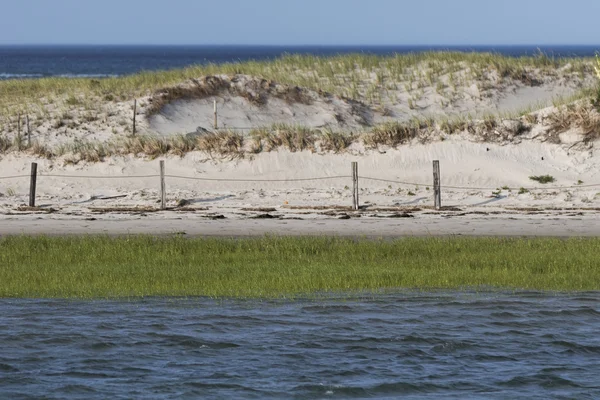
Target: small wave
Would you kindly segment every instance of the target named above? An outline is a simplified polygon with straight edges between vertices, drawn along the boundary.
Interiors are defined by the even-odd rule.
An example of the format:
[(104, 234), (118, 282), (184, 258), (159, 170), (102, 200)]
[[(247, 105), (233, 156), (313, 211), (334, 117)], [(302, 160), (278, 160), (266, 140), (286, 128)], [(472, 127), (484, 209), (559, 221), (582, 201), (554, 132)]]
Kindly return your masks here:
[(90, 394), (98, 392), (93, 388), (89, 386), (85, 385), (75, 384), (68, 384), (62, 387), (61, 387), (54, 391), (54, 392), (58, 393), (73, 394)]
[(477, 346), (475, 344), (464, 341), (444, 341), (441, 343), (436, 345), (432, 348), (432, 352), (445, 354), (446, 353), (452, 353), (456, 351), (463, 350), (471, 349)]
[(383, 383), (366, 389), (366, 392), (371, 396), (391, 395), (412, 394), (418, 393), (423, 394), (435, 392), (446, 389), (448, 387), (427, 383), (415, 383), (403, 382)]
[(490, 317), (495, 318), (503, 318), (501, 319), (508, 318), (506, 319), (515, 318), (520, 318), (521, 316), (517, 314), (511, 312), (505, 311), (501, 311), (503, 312), (492, 312), (490, 315)]
[(403, 341), (403, 338), (397, 337), (392, 337), (384, 336), (380, 337), (368, 336), (367, 337), (353, 338), (348, 338), (336, 339), (334, 343), (350, 346), (356, 346), (368, 348), (373, 347), (369, 345), (390, 343), (399, 342)]
[(39, 341), (40, 344), (57, 346), (62, 345), (70, 345), (79, 341), (87, 339), (86, 335), (78, 334), (70, 334), (72, 335), (50, 337)]
[(352, 312), (353, 308), (349, 306), (345, 305), (328, 305), (314, 305), (306, 306), (302, 307), (301, 311), (325, 313), (330, 312)]
[(510, 329), (503, 332), (498, 332), (497, 334), (515, 335), (524, 336), (535, 336), (535, 333), (530, 333), (530, 332), (513, 329)]
[(115, 343), (109, 342), (95, 342), (97, 343), (93, 343), (88, 347), (92, 350), (99, 351), (110, 349), (119, 346)]
[(600, 312), (595, 309), (591, 307), (582, 307), (577, 309), (563, 310), (553, 310), (549, 311), (545, 310), (539, 311), (539, 314), (546, 316), (600, 316)]
[(0, 73), (0, 80), (32, 79), (47, 78), (51, 77), (66, 78), (74, 79), (77, 78), (87, 78), (91, 79), (112, 78), (121, 76), (117, 74), (89, 74), (85, 73), (79, 74), (75, 73), (59, 74), (22, 73)]
[(583, 372), (586, 370), (582, 368), (575, 368), (562, 366), (558, 366), (556, 367), (550, 367), (542, 368), (539, 373), (550, 374), (572, 372), (576, 372), (580, 371)]
[(222, 372), (215, 372), (205, 378), (208, 379), (214, 380), (221, 379), (225, 379), (229, 380), (234, 379), (240, 379), (243, 377), (238, 374), (233, 374)]
[(244, 391), (253, 392), (258, 392), (260, 391), (249, 386), (245, 386), (240, 384), (230, 383), (218, 383), (196, 382), (186, 382), (185, 385), (186, 386), (198, 389), (203, 389), (207, 390), (212, 389), (219, 389), (236, 390), (244, 392)]
[(411, 334), (406, 336), (401, 339), (401, 342), (419, 344), (428, 344), (435, 345), (439, 344), (444, 341), (436, 338), (427, 337), (423, 337), (418, 335), (412, 334)]
[(304, 397), (314, 398), (316, 396), (321, 396), (325, 395), (330, 396), (334, 395), (337, 396), (343, 396), (347, 397), (350, 396), (355, 397), (359, 396), (363, 397), (370, 396), (366, 389), (359, 387), (354, 387), (338, 385), (309, 384), (302, 384), (304, 385), (299, 385), (293, 388), (293, 392), (294, 392)]
[(577, 354), (593, 354), (600, 355), (600, 346), (586, 345), (579, 344), (563, 340), (557, 340), (550, 343), (555, 346), (559, 346), (567, 349), (566, 352), (571, 352)]
[(0, 371), (5, 372), (19, 372), (19, 369), (15, 368), (10, 365), (2, 363), (0, 363)]
[(100, 372), (71, 371), (61, 372), (52, 372), (45, 374), (50, 377), (55, 376), (66, 377), (88, 379), (104, 379), (115, 378), (119, 376), (117, 375)]
[(119, 370), (123, 373), (140, 374), (150, 374), (154, 372), (155, 371), (151, 368), (145, 368), (137, 366), (126, 366)]
[(513, 330), (532, 328), (537, 327), (538, 321), (522, 321), (508, 320), (504, 321), (503, 319), (499, 321), (494, 321), (489, 324), (495, 326), (510, 328)]
[(520, 360), (517, 358), (504, 355), (496, 354), (487, 354), (483, 353), (485, 354), (477, 354), (473, 356), (474, 360), (478, 361), (479, 362), (488, 362), (486, 361), (495, 362), (505, 362), (503, 361), (512, 362), (516, 362)]
[(216, 349), (235, 348), (240, 346), (234, 343), (224, 342), (213, 342), (196, 338), (191, 336), (181, 335), (171, 335), (155, 334), (153, 333), (149, 335), (156, 337), (160, 339), (168, 346), (180, 346), (188, 348), (193, 348), (197, 349), (204, 348)]
[(316, 341), (309, 341), (303, 340), (305, 341), (300, 341), (296, 343), (294, 347), (306, 349), (325, 349), (329, 347), (324, 344)]
[(521, 387), (533, 385), (538, 385), (545, 388), (551, 388), (555, 389), (562, 388), (578, 388), (581, 386), (573, 381), (554, 374), (542, 373), (528, 376), (519, 376), (503, 382), (499, 382), (500, 385), (510, 387)]
[(428, 383), (411, 383), (410, 382), (399, 382), (383, 383), (368, 387), (336, 385), (321, 385), (309, 384), (296, 386), (293, 391), (306, 395), (323, 395), (349, 397), (363, 397), (399, 395), (408, 394), (423, 394), (435, 392), (449, 388), (444, 386)]
[(43, 77), (45, 75), (41, 74), (22, 74), (4, 73), (0, 73), (0, 79), (4, 80), (15, 79), (39, 78)]
[(64, 78), (112, 78), (120, 76), (117, 74), (59, 74), (57, 75), (51, 75), (54, 76)]
[(428, 351), (423, 349), (406, 347), (402, 347), (401, 349), (397, 349), (395, 352), (396, 357), (400, 358), (401, 359), (407, 359), (412, 357), (415, 358), (422, 358), (430, 356), (429, 352)]

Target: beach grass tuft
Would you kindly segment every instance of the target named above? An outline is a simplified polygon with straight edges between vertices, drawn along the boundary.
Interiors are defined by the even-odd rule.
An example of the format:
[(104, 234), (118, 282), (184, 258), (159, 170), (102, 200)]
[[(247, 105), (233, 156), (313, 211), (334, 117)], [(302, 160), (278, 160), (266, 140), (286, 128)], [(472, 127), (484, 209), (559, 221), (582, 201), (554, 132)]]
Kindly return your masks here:
[(555, 178), (553, 176), (549, 175), (541, 175), (537, 176), (530, 176), (529, 179), (538, 182), (542, 184), (551, 183), (555, 182)]
[(506, 238), (406, 238), (394, 240), (366, 240), (331, 237), (265, 237), (236, 239), (214, 238), (186, 238), (176, 234), (172, 237), (134, 236), (117, 237), (99, 236), (68, 237), (8, 236), (0, 238), (0, 298), (111, 298), (153, 296), (197, 296), (251, 298), (276, 298), (335, 292), (345, 293), (402, 289), (442, 289), (483, 288), (564, 291), (600, 290), (600, 239)]

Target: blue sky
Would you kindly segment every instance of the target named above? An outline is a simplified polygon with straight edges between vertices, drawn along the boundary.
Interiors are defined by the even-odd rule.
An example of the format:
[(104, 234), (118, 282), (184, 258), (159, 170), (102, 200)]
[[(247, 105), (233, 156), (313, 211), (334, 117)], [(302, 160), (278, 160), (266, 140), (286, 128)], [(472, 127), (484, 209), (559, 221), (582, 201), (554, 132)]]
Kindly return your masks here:
[(600, 44), (600, 0), (360, 0), (77, 0), (3, 0), (0, 30), (0, 44), (258, 44), (289, 45), (310, 44), (337, 45), (470, 44)]

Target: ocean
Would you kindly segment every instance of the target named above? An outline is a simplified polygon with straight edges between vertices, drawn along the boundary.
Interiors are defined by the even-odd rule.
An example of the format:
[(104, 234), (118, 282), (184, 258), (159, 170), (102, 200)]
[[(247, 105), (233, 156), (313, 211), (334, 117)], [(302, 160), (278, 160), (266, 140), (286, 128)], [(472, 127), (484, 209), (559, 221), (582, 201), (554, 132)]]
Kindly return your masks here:
[(375, 294), (361, 298), (332, 297), (328, 299), (266, 300), (216, 300), (204, 298), (147, 298), (136, 300), (92, 300), (0, 299), (0, 341), (0, 398), (7, 399), (207, 399), (494, 399), (600, 399), (600, 339), (600, 298), (598, 292), (562, 294), (527, 292), (424, 292), (402, 291), (395, 294)]
[(380, 55), (402, 54), (416, 52), (443, 50), (470, 52), (493, 52), (510, 56), (536, 55), (542, 52), (551, 57), (593, 57), (600, 49), (600, 45), (590, 46), (425, 46), (236, 46), (232, 45), (220, 46), (112, 46), (106, 45), (84, 46), (77, 45), (65, 46), (6, 46), (0, 46), (0, 80), (59, 76), (64, 77), (105, 77), (126, 75), (146, 71), (166, 70), (201, 64), (237, 62), (252, 60), (270, 60), (286, 54), (310, 54), (323, 56), (352, 53), (360, 53)]

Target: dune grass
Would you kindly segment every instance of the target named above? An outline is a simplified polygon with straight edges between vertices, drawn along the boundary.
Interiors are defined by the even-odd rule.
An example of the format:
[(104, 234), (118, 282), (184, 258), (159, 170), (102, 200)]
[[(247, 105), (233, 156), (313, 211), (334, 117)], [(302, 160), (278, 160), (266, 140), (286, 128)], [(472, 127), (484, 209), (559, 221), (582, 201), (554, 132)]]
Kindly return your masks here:
[(307, 55), (287, 55), (274, 60), (219, 64), (197, 65), (181, 69), (144, 72), (127, 76), (97, 79), (50, 78), (11, 80), (0, 81), (0, 112), (27, 112), (31, 107), (45, 102), (93, 106), (98, 98), (107, 101), (128, 101), (178, 84), (183, 81), (209, 75), (220, 75), (246, 74), (290, 85), (325, 91), (342, 96), (374, 103), (380, 101), (381, 91), (394, 87), (409, 87), (411, 91), (425, 86), (443, 78), (442, 86), (455, 88), (470, 80), (485, 81), (492, 72), (498, 79), (511, 79), (521, 81), (526, 84), (535, 84), (540, 77), (560, 74), (578, 76), (593, 73), (594, 58), (552, 58), (543, 54), (527, 57), (510, 57), (492, 53), (470, 53), (443, 51), (379, 56), (364, 54), (351, 54), (326, 57)]
[(266, 237), (246, 239), (230, 239), (135, 236), (125, 237), (90, 236), (82, 237), (49, 237), (10, 236), (0, 238), (0, 298), (100, 298), (154, 296), (199, 296), (253, 298), (276, 298), (336, 292), (349, 293), (360, 291), (394, 290), (400, 288), (437, 289), (486, 288), (567, 291), (600, 290), (600, 239), (500, 238), (406, 238), (393, 241), (357, 240), (326, 237)]
[[(98, 79), (49, 78), (0, 81), (0, 154), (25, 151), (48, 159), (68, 154), (72, 163), (81, 160), (95, 162), (111, 155), (126, 154), (142, 154), (151, 157), (166, 154), (183, 154), (196, 150), (205, 151), (212, 156), (236, 157), (284, 146), (293, 151), (315, 148), (315, 143), (320, 141), (320, 148), (338, 152), (343, 151), (354, 142), (361, 141), (368, 147), (383, 145), (397, 146), (417, 137), (427, 137), (435, 130), (449, 134), (465, 131), (482, 136), (486, 139), (504, 138), (507, 134), (491, 134), (489, 126), (477, 124), (471, 116), (441, 117), (433, 121), (431, 117), (420, 116), (408, 121), (388, 123), (366, 128), (367, 132), (348, 136), (338, 132), (319, 132), (309, 128), (284, 126), (256, 127), (245, 150), (240, 137), (233, 132), (219, 132), (203, 141), (182, 137), (167, 139), (147, 137), (114, 140), (95, 144), (78, 139), (50, 149), (46, 143), (25, 143), (22, 116), (30, 116), (33, 131), (45, 123), (55, 132), (90, 128), (87, 123), (110, 118), (112, 111), (103, 107), (114, 102), (128, 102), (146, 96), (152, 97), (137, 103), (145, 107), (148, 115), (161, 109), (165, 102), (181, 97), (207, 95), (219, 89), (220, 75), (247, 74), (269, 84), (273, 82), (289, 85), (288, 90), (280, 95), (302, 102), (303, 88), (334, 94), (348, 99), (362, 102), (386, 115), (386, 102), (398, 102), (398, 90), (405, 90), (410, 108), (432, 87), (448, 104), (460, 97), (466, 87), (475, 83), (483, 95), (487, 89), (518, 81), (526, 85), (535, 85), (547, 78), (552, 79), (559, 77), (583, 82), (583, 78), (593, 74), (594, 58), (552, 58), (542, 54), (530, 57), (511, 57), (490, 53), (468, 53), (443, 51), (382, 56), (355, 54), (322, 57), (307, 55), (287, 55), (274, 60), (192, 66), (177, 70), (145, 72), (127, 76)], [(563, 107), (566, 111), (556, 115), (552, 121), (552, 132), (559, 132), (573, 125), (582, 126), (590, 140), (597, 138), (597, 112), (590, 107), (579, 107), (576, 111)], [(594, 96), (598, 88), (583, 88), (580, 92), (567, 98), (554, 100), (558, 104)], [(130, 121), (123, 116), (120, 121), (111, 121), (113, 133), (128, 134)], [(538, 104), (525, 110), (517, 110), (511, 115), (498, 115), (493, 118), (518, 118), (546, 104)], [(207, 85), (181, 86), (182, 82), (197, 82), (203, 77), (211, 82)]]
[[(151, 135), (119, 136), (107, 141), (90, 141), (77, 138), (59, 145), (49, 146), (34, 139), (30, 144), (22, 135), (11, 139), (0, 134), (0, 155), (15, 152), (25, 152), (41, 158), (52, 159), (63, 157), (66, 163), (91, 162), (103, 161), (106, 157), (130, 155), (154, 158), (167, 155), (184, 156), (189, 152), (201, 151), (213, 158), (235, 159), (284, 148), (290, 151), (335, 152), (345, 152), (353, 143), (361, 143), (369, 149), (381, 146), (397, 147), (417, 139), (423, 142), (445, 135), (465, 133), (475, 136), (486, 142), (505, 142), (531, 130), (532, 125), (540, 122), (540, 117), (535, 113), (530, 114), (498, 116), (489, 114), (475, 120), (472, 116), (461, 116), (454, 118), (415, 117), (405, 121), (389, 121), (374, 125), (358, 132), (345, 132), (327, 127), (315, 128), (298, 125), (278, 124), (252, 129), (247, 133), (226, 129), (207, 132), (199, 136), (183, 134), (161, 137)], [(575, 127), (582, 129), (584, 143), (600, 139), (600, 112), (591, 102), (578, 102), (572, 104), (560, 106), (554, 111), (546, 115), (541, 122), (548, 127), (543, 134), (550, 143), (562, 143), (559, 134)]]

